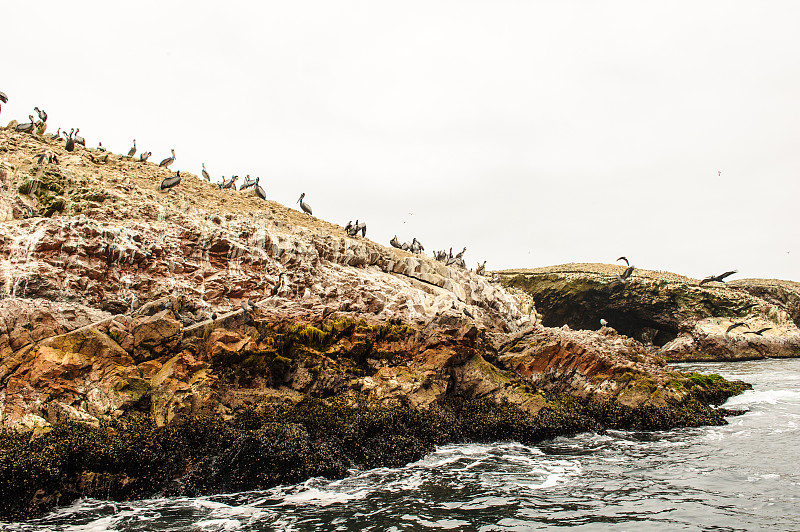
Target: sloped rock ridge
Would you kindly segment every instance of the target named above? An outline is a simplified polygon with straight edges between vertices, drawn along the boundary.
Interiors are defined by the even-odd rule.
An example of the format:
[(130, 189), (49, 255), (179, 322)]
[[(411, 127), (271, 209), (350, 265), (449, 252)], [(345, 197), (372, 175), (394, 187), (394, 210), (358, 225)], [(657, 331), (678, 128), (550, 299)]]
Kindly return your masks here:
[(499, 273), (504, 286), (522, 291), (533, 299), (537, 307), (542, 310), (542, 324), (553, 327), (567, 325), (572, 328), (594, 330), (601, 328), (601, 318), (617, 331), (656, 348), (659, 355), (668, 360), (681, 361), (718, 361), (800, 356), (800, 283), (790, 281), (749, 279), (699, 285), (699, 281), (669, 273), (637, 269), (623, 286), (614, 286), (613, 281), (626, 268), (616, 265), (594, 264), (568, 264), (527, 270), (510, 270)]
[[(672, 371), (650, 348), (613, 330), (579, 331), (533, 324), (530, 301), (477, 274), (346, 234), (343, 228), (250, 194), (220, 189), (183, 171), (181, 186), (161, 193), (156, 184), (172, 172), (123, 156), (80, 147), (68, 154), (57, 141), (0, 129), (0, 483), (0, 517), (21, 519), (82, 496), (122, 499), (168, 494), (199, 494), (263, 488), (316, 476), (342, 477), (350, 467), (398, 465), (418, 458), (442, 442), (513, 439), (529, 443), (558, 435), (613, 427), (643, 430), (722, 423), (728, 412), (715, 407), (747, 385)], [(54, 152), (60, 162), (37, 164), (37, 153)]]

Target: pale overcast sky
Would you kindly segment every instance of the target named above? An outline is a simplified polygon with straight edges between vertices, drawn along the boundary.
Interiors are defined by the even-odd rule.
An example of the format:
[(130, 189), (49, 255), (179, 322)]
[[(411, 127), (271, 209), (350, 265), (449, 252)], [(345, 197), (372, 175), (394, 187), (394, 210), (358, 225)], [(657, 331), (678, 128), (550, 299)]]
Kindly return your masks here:
[(368, 237), (387, 245), (394, 234), (402, 241), (418, 237), (428, 250), (467, 247), (468, 266), (487, 259), (487, 268), (533, 267), (570, 262), (611, 262), (624, 253), (638, 266), (700, 277), (738, 267), (741, 277), (800, 278), (800, 1), (599, 1), (471, 0), (199, 2), (60, 2), (15, 0), (3, 3), (0, 30), (5, 42), (0, 65), (0, 90), (8, 95), (0, 120), (25, 119), (35, 104), (49, 112), (48, 129), (79, 127), (91, 147), (98, 143), (125, 154), (133, 139), (158, 162), (176, 148), (174, 168), (199, 174), (202, 161), (216, 179), (233, 174), (259, 176), (270, 198), (292, 206), (302, 191), (318, 216), (343, 225), (356, 217), (368, 223)]

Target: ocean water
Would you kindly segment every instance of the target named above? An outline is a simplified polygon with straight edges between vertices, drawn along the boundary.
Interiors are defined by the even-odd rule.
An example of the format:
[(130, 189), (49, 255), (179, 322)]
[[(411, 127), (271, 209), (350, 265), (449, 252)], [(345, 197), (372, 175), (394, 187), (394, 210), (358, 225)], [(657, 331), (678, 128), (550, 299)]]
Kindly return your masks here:
[(335, 481), (314, 478), (301, 484), (260, 491), (196, 498), (164, 498), (122, 503), (87, 499), (54, 511), (40, 519), (23, 523), (0, 524), (0, 530), (29, 531), (254, 531), (349, 530), (370, 531), (435, 530), (520, 531), (528, 530), (711, 531), (795, 531), (800, 529), (800, 359), (728, 363), (682, 364), (679, 369), (719, 374), (753, 383), (754, 389), (729, 400), (725, 406), (748, 411), (742, 416), (728, 418), (728, 426), (693, 428), (651, 433), (612, 431), (602, 435), (591, 433), (555, 439), (531, 447), (514, 442), (444, 445), (420, 461), (398, 468), (355, 470), (346, 478)]

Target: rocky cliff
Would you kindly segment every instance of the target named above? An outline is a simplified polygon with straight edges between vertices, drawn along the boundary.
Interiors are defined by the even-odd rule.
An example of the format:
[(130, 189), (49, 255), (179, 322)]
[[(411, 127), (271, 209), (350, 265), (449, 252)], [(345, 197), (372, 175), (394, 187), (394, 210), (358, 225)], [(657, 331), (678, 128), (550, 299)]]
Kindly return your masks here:
[[(79, 147), (69, 154), (60, 142), (3, 129), (0, 133), (0, 417), (4, 432), (0, 457), (0, 514), (21, 517), (82, 495), (118, 498), (259, 488), (319, 475), (342, 476), (350, 466), (385, 465), (417, 458), (438, 442), (514, 438), (526, 442), (578, 431), (607, 428), (663, 429), (676, 426), (724, 423), (724, 410), (712, 408), (745, 385), (672, 371), (651, 349), (610, 329), (597, 332), (544, 327), (531, 321), (531, 300), (471, 272), (345, 234), (343, 228), (245, 192), (222, 190), (185, 171), (180, 186), (162, 193), (157, 184), (173, 172), (128, 157)], [(36, 155), (50, 151), (59, 162), (38, 164)]]
[[(655, 348), (658, 354), (668, 360), (685, 361), (733, 360), (800, 356), (800, 283), (788, 281), (749, 279), (700, 284), (698, 280), (666, 272), (636, 269), (625, 284), (614, 283), (615, 278), (625, 270), (624, 266), (597, 264), (569, 264), (542, 268), (499, 272), (504, 286), (519, 290), (533, 298), (542, 315), (542, 324), (552, 327), (566, 324), (572, 328), (596, 330), (601, 328), (600, 320), (605, 319), (610, 327)], [(760, 334), (754, 332), (769, 328)]]

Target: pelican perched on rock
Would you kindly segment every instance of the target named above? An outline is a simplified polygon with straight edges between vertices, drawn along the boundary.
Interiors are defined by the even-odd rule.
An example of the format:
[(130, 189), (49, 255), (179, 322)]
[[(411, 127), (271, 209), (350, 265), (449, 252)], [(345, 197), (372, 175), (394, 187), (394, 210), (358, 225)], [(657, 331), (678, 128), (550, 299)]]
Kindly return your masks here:
[(225, 181), (225, 179), (223, 175), (222, 178), (222, 183), (219, 184), (220, 189), (226, 189), (235, 188), (234, 185), (237, 180), (238, 180), (238, 176), (235, 175), (231, 177), (229, 181)]
[(47, 138), (51, 140), (60, 139), (61, 135), (61, 131), (59, 127), (56, 133), (50, 133), (46, 135), (46, 139)]
[(34, 107), (35, 112), (36, 111), (39, 118), (42, 122), (46, 122), (48, 116), (46, 112), (44, 110), (40, 110), (38, 107)]
[(15, 128), (15, 132), (28, 133), (32, 133), (34, 128), (35, 123), (33, 115), (29, 115), (30, 123), (24, 123), (18, 124)]
[(254, 191), (255, 195), (263, 200), (266, 200), (266, 194), (264, 190), (259, 184), (259, 177), (256, 178), (256, 183), (254, 187)]
[(74, 127), (67, 136), (66, 134), (66, 139), (65, 150), (69, 152), (73, 152), (75, 144), (73, 137)]
[(174, 149), (171, 149), (171, 157), (166, 158), (159, 163), (159, 167), (167, 167), (172, 164), (175, 160), (176, 158), (175, 154)]
[(424, 246), (418, 241), (416, 237), (414, 237), (411, 244), (410, 249), (412, 253), (418, 254), (424, 251)]
[(152, 154), (151, 150), (146, 152), (142, 152), (139, 157), (140, 161), (141, 162), (147, 162), (148, 159)]
[(395, 248), (402, 249), (402, 245), (398, 240), (396, 234), (393, 239), (390, 240), (390, 244)]
[(482, 264), (478, 263), (478, 268), (477, 266), (476, 273), (479, 275), (484, 275), (485, 273), (485, 266), (487, 261), (485, 259), (484, 262)]
[(205, 167), (204, 163), (202, 163), (202, 171), (201, 173), (203, 178), (208, 182), (210, 182), (211, 181), (210, 176)]
[(257, 182), (257, 180), (253, 180), (251, 179), (249, 174), (247, 174), (245, 180), (240, 186), (239, 191), (242, 191), (248, 188), (255, 186)]
[(129, 150), (127, 155), (132, 158), (135, 154), (137, 150), (136, 141), (136, 139), (133, 139), (133, 145)]
[(79, 128), (78, 127), (75, 131), (75, 133), (74, 140), (76, 144), (79, 144), (85, 147), (85, 139), (77, 134), (79, 133)]
[(312, 210), (310, 206), (306, 203), (303, 200), (305, 196), (305, 193), (301, 193), (301, 195), (297, 201), (300, 205), (301, 209), (308, 215), (312, 215)]
[(737, 273), (737, 270), (734, 270), (723, 273), (719, 275), (712, 275), (705, 278), (699, 282), (699, 287), (706, 283), (714, 281), (719, 282), (725, 282), (724, 279), (729, 276)]
[(160, 186), (160, 190), (166, 190), (176, 186), (181, 183), (181, 178), (180, 173), (181, 172), (177, 171), (175, 176), (170, 177), (166, 178), (162, 181)]

